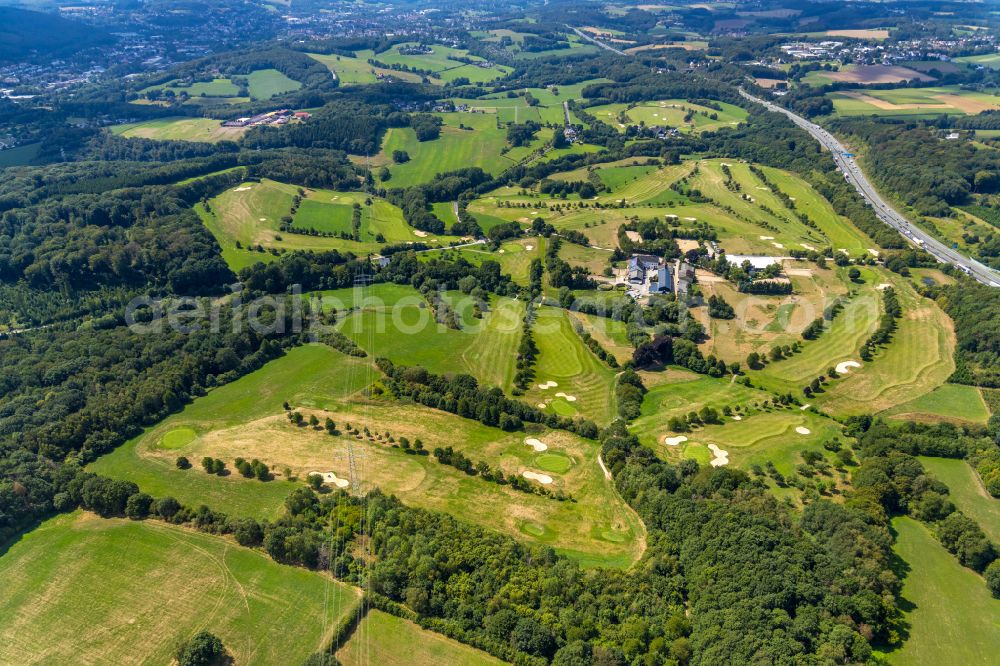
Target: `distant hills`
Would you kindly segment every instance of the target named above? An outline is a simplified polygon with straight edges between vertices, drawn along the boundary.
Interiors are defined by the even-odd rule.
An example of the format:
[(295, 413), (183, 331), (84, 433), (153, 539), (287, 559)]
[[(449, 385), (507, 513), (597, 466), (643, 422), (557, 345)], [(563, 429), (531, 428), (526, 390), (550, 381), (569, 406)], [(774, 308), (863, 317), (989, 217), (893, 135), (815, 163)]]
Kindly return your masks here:
[(111, 35), (97, 28), (50, 14), (9, 7), (0, 7), (0, 62), (18, 61), (37, 57), (49, 60), (55, 57), (64, 57), (84, 49), (111, 43), (115, 40)]

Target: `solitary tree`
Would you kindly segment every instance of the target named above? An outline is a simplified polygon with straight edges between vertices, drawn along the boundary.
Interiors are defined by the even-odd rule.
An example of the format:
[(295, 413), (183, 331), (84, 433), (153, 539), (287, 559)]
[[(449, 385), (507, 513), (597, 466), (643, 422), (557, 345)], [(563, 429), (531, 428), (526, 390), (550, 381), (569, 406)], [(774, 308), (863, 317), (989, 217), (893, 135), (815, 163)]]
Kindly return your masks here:
[(225, 649), (220, 639), (209, 632), (202, 631), (178, 647), (175, 657), (180, 666), (213, 666), (221, 663), (225, 654)]

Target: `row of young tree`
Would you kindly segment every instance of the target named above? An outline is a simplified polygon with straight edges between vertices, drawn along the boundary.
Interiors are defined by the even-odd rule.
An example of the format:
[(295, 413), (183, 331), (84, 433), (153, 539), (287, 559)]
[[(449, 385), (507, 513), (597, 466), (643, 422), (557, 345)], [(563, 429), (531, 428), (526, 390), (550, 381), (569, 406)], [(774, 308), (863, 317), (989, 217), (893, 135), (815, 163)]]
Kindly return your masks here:
[(599, 432), (597, 426), (590, 420), (580, 417), (572, 419), (545, 412), (518, 400), (507, 398), (499, 387), (482, 388), (474, 377), (462, 374), (444, 376), (431, 374), (421, 366), (399, 366), (384, 358), (380, 358), (375, 361), (386, 377), (385, 384), (390, 393), (398, 398), (410, 399), (420, 404), (452, 413), (509, 431), (522, 430), (525, 423), (539, 423), (551, 428), (567, 430), (587, 438), (595, 438)]

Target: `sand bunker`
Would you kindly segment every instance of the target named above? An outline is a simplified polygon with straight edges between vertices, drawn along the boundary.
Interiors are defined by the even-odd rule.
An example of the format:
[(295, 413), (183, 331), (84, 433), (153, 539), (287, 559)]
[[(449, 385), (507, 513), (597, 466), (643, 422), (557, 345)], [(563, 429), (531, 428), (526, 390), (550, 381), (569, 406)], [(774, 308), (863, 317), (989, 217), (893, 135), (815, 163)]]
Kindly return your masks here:
[(727, 465), (729, 463), (728, 452), (720, 448), (714, 444), (708, 444), (708, 448), (713, 453), (713, 458), (710, 462), (711, 467), (719, 467)]
[(530, 244), (525, 245), (525, 251), (530, 251), (534, 249), (534, 246)]
[(804, 411), (810, 407), (812, 405), (810, 404), (805, 404), (800, 407), (800, 411)]
[(537, 406), (538, 409), (543, 409), (547, 407), (546, 403), (538, 403)]
[(881, 284), (877, 285), (876, 289), (881, 291), (891, 287), (893, 286), (889, 283), (879, 283)]
[(525, 443), (533, 448), (537, 452), (542, 452), (548, 449), (547, 445), (541, 441), (535, 438), (525, 438)]
[(416, 236), (421, 237), (427, 237), (428, 233), (422, 230), (414, 229), (413, 232)]
[(760, 240), (774, 240), (774, 237), (772, 236), (761, 235), (760, 237), (759, 235)]
[(772, 242), (772, 245), (777, 248), (780, 249), (784, 249), (784, 245), (781, 243), (776, 242)]
[(552, 477), (548, 475), (530, 471), (526, 471), (522, 473), (523, 477), (531, 480), (535, 480), (544, 485), (550, 485), (553, 481)]
[(737, 421), (741, 421), (743, 417), (740, 415), (733, 415), (732, 418), (732, 420)]
[(838, 364), (835, 369), (838, 374), (844, 374), (849, 373), (852, 368), (857, 368), (861, 367), (861, 363), (854, 361), (845, 361)]
[(876, 249), (872, 248), (868, 248), (867, 251), (871, 254), (876, 257), (880, 255), (880, 252)]
[(498, 252), (500, 254), (506, 253), (504, 249), (499, 249)]
[(801, 243), (802, 247), (803, 247), (808, 250), (813, 251), (817, 251), (815, 247), (809, 244), (805, 243)]
[(251, 190), (253, 188), (250, 186), (244, 186), (236, 188), (232, 191), (236, 192), (239, 192)]
[(546, 382), (538, 384), (538, 389), (545, 390), (550, 388), (554, 388), (558, 386), (557, 382), (551, 380)]
[(669, 446), (676, 446), (683, 442), (688, 441), (688, 437), (682, 435), (681, 436), (665, 437), (664, 439), (664, 443)]
[(560, 397), (564, 399), (569, 402), (574, 402), (578, 399), (574, 396), (561, 392), (556, 393), (556, 397)]
[(811, 430), (810, 429), (803, 426), (796, 426), (795, 431), (799, 434), (803, 435), (807, 435), (811, 434)]
[(258, 219), (260, 220), (258, 221), (262, 222), (266, 222), (266, 218), (262, 217)]
[(334, 472), (328, 472), (310, 471), (307, 476), (317, 475), (322, 477), (324, 482), (332, 484), (339, 488), (345, 488), (350, 485), (349, 480), (338, 478)]

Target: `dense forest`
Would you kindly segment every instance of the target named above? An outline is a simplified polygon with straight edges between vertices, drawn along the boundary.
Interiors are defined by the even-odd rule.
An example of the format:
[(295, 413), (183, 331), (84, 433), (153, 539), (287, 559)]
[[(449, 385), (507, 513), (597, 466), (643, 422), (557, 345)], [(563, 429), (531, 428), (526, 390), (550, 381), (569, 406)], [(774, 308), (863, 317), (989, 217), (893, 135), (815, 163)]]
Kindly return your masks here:
[[(1000, 190), (1000, 155), (997, 151), (978, 149), (971, 143), (947, 141), (931, 128), (922, 124), (866, 120), (838, 120), (835, 130), (860, 139), (867, 148), (865, 160), (880, 184), (916, 210), (919, 214), (933, 216), (948, 216), (952, 205), (967, 203), (974, 194), (992, 194)], [(913, 154), (920, 154), (921, 159), (914, 161)]]

